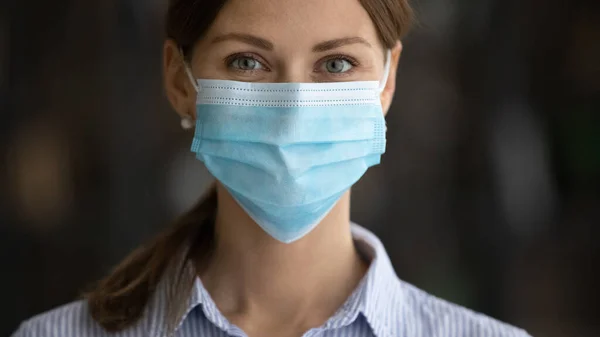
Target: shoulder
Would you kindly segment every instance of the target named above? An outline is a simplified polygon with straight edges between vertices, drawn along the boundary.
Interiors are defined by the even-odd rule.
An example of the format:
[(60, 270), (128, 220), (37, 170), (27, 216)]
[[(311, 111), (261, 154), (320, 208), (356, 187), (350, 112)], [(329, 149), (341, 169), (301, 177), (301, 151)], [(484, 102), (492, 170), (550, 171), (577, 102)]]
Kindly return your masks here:
[[(405, 308), (405, 315), (409, 316), (411, 321), (415, 322), (414, 328), (425, 335), (435, 337), (457, 336), (462, 337), (532, 337), (525, 331), (508, 324), (452, 303), (434, 296), (410, 284), (400, 280)], [(412, 334), (418, 334), (415, 330)]]
[(101, 337), (108, 336), (106, 332), (95, 322), (89, 314), (87, 303), (86, 301), (81, 300), (57, 308), (42, 314), (35, 316), (22, 323), (12, 337)]

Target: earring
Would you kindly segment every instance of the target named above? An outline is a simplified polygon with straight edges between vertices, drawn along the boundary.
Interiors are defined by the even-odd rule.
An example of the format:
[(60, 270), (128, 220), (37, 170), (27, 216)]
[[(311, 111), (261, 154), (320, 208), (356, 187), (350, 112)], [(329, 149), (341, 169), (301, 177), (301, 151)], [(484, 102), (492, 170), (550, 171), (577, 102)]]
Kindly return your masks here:
[(181, 120), (181, 126), (184, 130), (188, 130), (193, 128), (194, 127), (194, 123), (192, 119), (189, 117), (183, 117)]

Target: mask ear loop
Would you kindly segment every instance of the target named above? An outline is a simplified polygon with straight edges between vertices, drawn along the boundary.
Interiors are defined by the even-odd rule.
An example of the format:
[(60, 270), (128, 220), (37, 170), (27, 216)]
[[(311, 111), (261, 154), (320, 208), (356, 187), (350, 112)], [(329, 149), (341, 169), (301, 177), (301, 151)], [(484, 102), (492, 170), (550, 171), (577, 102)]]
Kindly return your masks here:
[(391, 66), (391, 51), (389, 48), (386, 53), (386, 58), (384, 68), (383, 78), (381, 80), (379, 90), (380, 93), (383, 92), (387, 83)]
[[(181, 56), (184, 64), (184, 68), (187, 76), (197, 93), (199, 92), (199, 87), (194, 78), (190, 68), (188, 64), (185, 60), (184, 54), (182, 49), (180, 46), (179, 51)], [(194, 128), (195, 124), (192, 118), (188, 117), (182, 117), (181, 122), (181, 126), (184, 130), (188, 130)]]
[(194, 78), (189, 65), (185, 58), (182, 48), (180, 46), (179, 51), (181, 56), (184, 64), (184, 68), (187, 76), (193, 86), (196, 91), (197, 92), (201, 91), (198, 89), (200, 89)]
[[(386, 59), (384, 67), (384, 73), (380, 83), (379, 91), (380, 95), (384, 90), (388, 80), (391, 66), (391, 51), (389, 48), (386, 53)], [(387, 123), (385, 126), (385, 130), (387, 133)]]

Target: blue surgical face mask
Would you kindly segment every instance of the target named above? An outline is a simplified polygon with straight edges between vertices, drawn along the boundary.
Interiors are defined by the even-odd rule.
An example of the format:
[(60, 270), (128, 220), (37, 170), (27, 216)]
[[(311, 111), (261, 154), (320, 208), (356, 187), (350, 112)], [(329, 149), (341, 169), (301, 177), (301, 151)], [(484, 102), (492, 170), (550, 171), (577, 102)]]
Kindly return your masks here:
[(378, 164), (386, 146), (386, 127), (380, 99), (381, 90), (385, 85), (389, 71), (390, 53), (387, 54), (384, 79), (380, 82), (374, 81), (323, 83), (254, 83), (220, 80), (194, 80), (188, 67), (187, 73), (198, 92), (196, 107), (197, 116), (195, 134), (191, 149), (206, 166), (213, 176), (223, 184), (248, 215), (266, 232), (281, 242), (290, 243), (309, 233), (328, 213), (347, 190), (360, 179), (369, 167)]

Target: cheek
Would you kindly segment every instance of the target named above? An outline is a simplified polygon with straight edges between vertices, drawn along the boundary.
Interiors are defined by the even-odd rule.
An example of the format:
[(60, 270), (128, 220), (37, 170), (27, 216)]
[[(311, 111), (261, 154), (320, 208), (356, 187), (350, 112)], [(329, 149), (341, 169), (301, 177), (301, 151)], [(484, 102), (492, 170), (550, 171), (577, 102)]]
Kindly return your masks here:
[(215, 53), (214, 52), (200, 53), (201, 48), (199, 48), (203, 46), (198, 46), (197, 50), (194, 57), (192, 66), (195, 77), (199, 79), (218, 79), (223, 77), (222, 73), (225, 70), (223, 58)]

